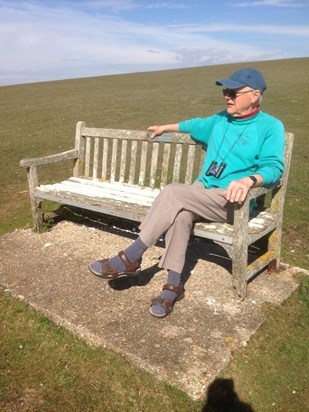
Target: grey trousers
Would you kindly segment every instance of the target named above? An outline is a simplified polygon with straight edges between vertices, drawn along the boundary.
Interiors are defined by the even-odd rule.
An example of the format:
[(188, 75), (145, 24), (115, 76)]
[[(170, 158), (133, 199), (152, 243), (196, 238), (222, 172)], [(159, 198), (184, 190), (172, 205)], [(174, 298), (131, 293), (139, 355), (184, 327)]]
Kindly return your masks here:
[(223, 222), (231, 220), (231, 207), (223, 196), (224, 190), (220, 188), (206, 189), (201, 182), (196, 182), (192, 185), (174, 183), (167, 185), (160, 193), (157, 197), (140, 226), (140, 239), (149, 247), (153, 246), (162, 235), (165, 235), (165, 250), (159, 263), (159, 267), (181, 273), (183, 269), (185, 261), (185, 257), (193, 223), (202, 220), (217, 222)]

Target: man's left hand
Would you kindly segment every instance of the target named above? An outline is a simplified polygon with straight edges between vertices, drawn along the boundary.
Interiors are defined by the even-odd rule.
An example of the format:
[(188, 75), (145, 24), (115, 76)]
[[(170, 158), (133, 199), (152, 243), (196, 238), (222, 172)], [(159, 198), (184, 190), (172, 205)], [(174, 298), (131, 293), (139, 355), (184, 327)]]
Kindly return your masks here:
[(237, 202), (235, 203), (240, 203), (244, 201), (245, 200), (249, 190), (253, 186), (253, 182), (250, 178), (246, 177), (241, 179), (231, 181), (224, 194), (226, 200), (232, 203)]

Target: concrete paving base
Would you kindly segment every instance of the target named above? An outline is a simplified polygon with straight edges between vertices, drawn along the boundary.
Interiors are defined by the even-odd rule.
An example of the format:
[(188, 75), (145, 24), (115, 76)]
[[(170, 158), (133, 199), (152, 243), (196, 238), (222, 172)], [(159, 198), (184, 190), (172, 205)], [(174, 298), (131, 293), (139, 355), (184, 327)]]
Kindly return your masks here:
[(166, 274), (156, 266), (163, 249), (157, 245), (146, 252), (143, 259), (143, 272), (137, 277), (121, 277), (111, 281), (106, 281), (92, 275), (87, 268), (89, 262), (95, 259), (112, 256), (130, 244), (135, 235), (129, 232), (110, 227), (95, 228), (64, 221), (57, 224), (49, 233), (37, 234), (30, 230), (19, 230), (0, 237), (0, 283), (8, 293), (25, 300), (59, 324), (63, 325), (93, 345), (106, 347), (125, 355), (136, 365), (155, 374), (158, 379), (167, 381), (188, 393), (194, 399), (204, 398), (208, 386), (228, 363), (234, 351), (245, 345), (263, 322), (262, 305), (266, 302), (280, 304), (298, 287), (293, 276), (299, 269), (286, 266), (278, 273), (263, 273), (250, 283), (248, 298), (242, 302), (234, 300), (231, 284), (230, 260), (218, 256), (218, 250), (207, 241), (193, 240), (188, 249), (188, 264), (185, 272), (192, 275), (187, 279), (185, 298), (176, 304), (171, 315), (159, 321), (148, 313), (150, 299), (157, 295), (165, 282)]

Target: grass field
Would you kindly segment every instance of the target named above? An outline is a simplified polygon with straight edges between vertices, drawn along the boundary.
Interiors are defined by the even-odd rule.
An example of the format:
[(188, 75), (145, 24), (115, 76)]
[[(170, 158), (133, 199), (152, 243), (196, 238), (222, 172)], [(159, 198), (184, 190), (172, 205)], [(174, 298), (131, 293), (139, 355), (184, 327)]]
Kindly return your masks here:
[[(2, 87), (0, 104), (1, 122), (0, 126), (1, 190), (2, 207), (0, 211), (1, 233), (13, 230), (18, 227), (23, 227), (31, 222), (28, 196), (26, 192), (26, 174), (18, 165), (20, 158), (56, 153), (73, 147), (76, 121), (83, 120), (90, 126), (101, 127), (143, 129), (152, 124), (171, 122), (193, 117), (204, 117), (222, 109), (224, 103), (220, 88), (214, 85), (214, 80), (228, 74), (241, 65), (224, 65), (199, 68), (112, 76)], [(309, 89), (308, 80), (309, 58), (255, 63), (256, 67), (264, 72), (268, 85), (263, 104), (263, 109), (283, 120), (287, 131), (295, 132), (295, 143), (284, 219), (283, 260), (289, 263), (304, 266), (308, 266), (308, 251), (306, 243), (308, 228), (308, 194), (304, 189), (308, 181), (308, 157), (307, 132), (309, 105), (307, 96)], [(52, 173), (55, 178), (66, 175), (71, 165), (53, 169)], [(49, 168), (42, 171), (42, 178), (51, 172)]]
[[(243, 65), (226, 65), (147, 73), (142, 73), (1, 87), (0, 112), (1, 120), (0, 129), (1, 188), (0, 234), (31, 225), (31, 219), (25, 171), (18, 166), (20, 158), (51, 154), (72, 148), (74, 139), (75, 125), (78, 120), (84, 120), (88, 126), (134, 129), (144, 129), (153, 124), (173, 122), (193, 117), (204, 117), (222, 109), (224, 103), (220, 89), (214, 83), (215, 79), (224, 77)], [(283, 308), (278, 308), (274, 320), (270, 311), (268, 323), (250, 343), (248, 347), (223, 375), (234, 379), (242, 399), (250, 403), (255, 412), (266, 411), (272, 401), (272, 411), (309, 411), (308, 379), (308, 348), (301, 343), (308, 341), (308, 325), (305, 321), (305, 314), (308, 309), (308, 281), (301, 281), (302, 289), (295, 294)], [(265, 75), (268, 85), (263, 104), (263, 109), (281, 119), (288, 130), (295, 133), (295, 139), (290, 177), (284, 216), (283, 261), (293, 265), (308, 268), (308, 175), (308, 145), (307, 141), (309, 104), (307, 97), (309, 90), (308, 76), (309, 68), (309, 58), (254, 63), (250, 65), (260, 69)], [(60, 410), (98, 410), (99, 394), (90, 392), (83, 409), (68, 408), (80, 397), (83, 390), (67, 390), (68, 386), (74, 388), (74, 382), (79, 382), (79, 372), (72, 378), (69, 386), (65, 379), (55, 388), (55, 383), (50, 383), (50, 392), (44, 393), (45, 404), (33, 409), (16, 409), (10, 400), (20, 392), (20, 398), (27, 385), (22, 384), (26, 375), (19, 373), (23, 366), (23, 358), (13, 351), (16, 359), (9, 359), (9, 366), (2, 360), (7, 358), (12, 341), (8, 341), (7, 346), (1, 344), (0, 388), (0, 405), (4, 411), (22, 410), (59, 411), (58, 406), (51, 401), (54, 391), (59, 390), (63, 397), (68, 394), (67, 407)], [(155, 384), (152, 392), (129, 396), (131, 389), (127, 382), (133, 380), (137, 388), (139, 380), (148, 379), (128, 365), (129, 373), (117, 364), (124, 377), (122, 408), (114, 408), (112, 396), (104, 411), (151, 411), (163, 405), (169, 410), (182, 411), (202, 410), (202, 405), (191, 401), (173, 389)], [(21, 302), (8, 301), (1, 292), (1, 325), (11, 325), (15, 331), (12, 340), (23, 339), (23, 333), (29, 334), (26, 340), (35, 333), (43, 334), (39, 326), (43, 323), (51, 335), (55, 333), (52, 324), (35, 318), (29, 321), (28, 310)], [(60, 168), (43, 168), (40, 176), (43, 182), (50, 174), (55, 179), (66, 177), (72, 164), (68, 163)], [(85, 364), (79, 364), (83, 378), (87, 368), (90, 373), (107, 373), (102, 371), (93, 370), (88, 357), (95, 356), (88, 347), (83, 357)], [(69, 336), (68, 351), (64, 350), (54, 356), (70, 356), (67, 351), (80, 352), (80, 343)], [(263, 365), (262, 369), (255, 366), (256, 375), (247, 370), (248, 359), (250, 364)], [(20, 387), (11, 380), (11, 376), (21, 377)], [(0, 330), (5, 337), (11, 329), (7, 326)], [(108, 377), (101, 384), (108, 387)], [(277, 341), (281, 352), (273, 344)], [(38, 362), (44, 361), (44, 352)], [(31, 353), (25, 362), (31, 362)], [(98, 356), (113, 356), (103, 353)], [(278, 362), (281, 354), (284, 361)], [(265, 370), (269, 371), (265, 379)]]

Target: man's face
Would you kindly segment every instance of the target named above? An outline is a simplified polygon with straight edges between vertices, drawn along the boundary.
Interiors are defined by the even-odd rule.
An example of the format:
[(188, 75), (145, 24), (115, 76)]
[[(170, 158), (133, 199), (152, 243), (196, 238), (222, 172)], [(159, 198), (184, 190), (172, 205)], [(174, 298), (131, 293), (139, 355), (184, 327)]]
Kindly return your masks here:
[(234, 117), (238, 117), (247, 115), (254, 111), (257, 106), (257, 103), (260, 95), (259, 91), (246, 86), (240, 89), (223, 89), (223, 93), (227, 106), (227, 112)]

